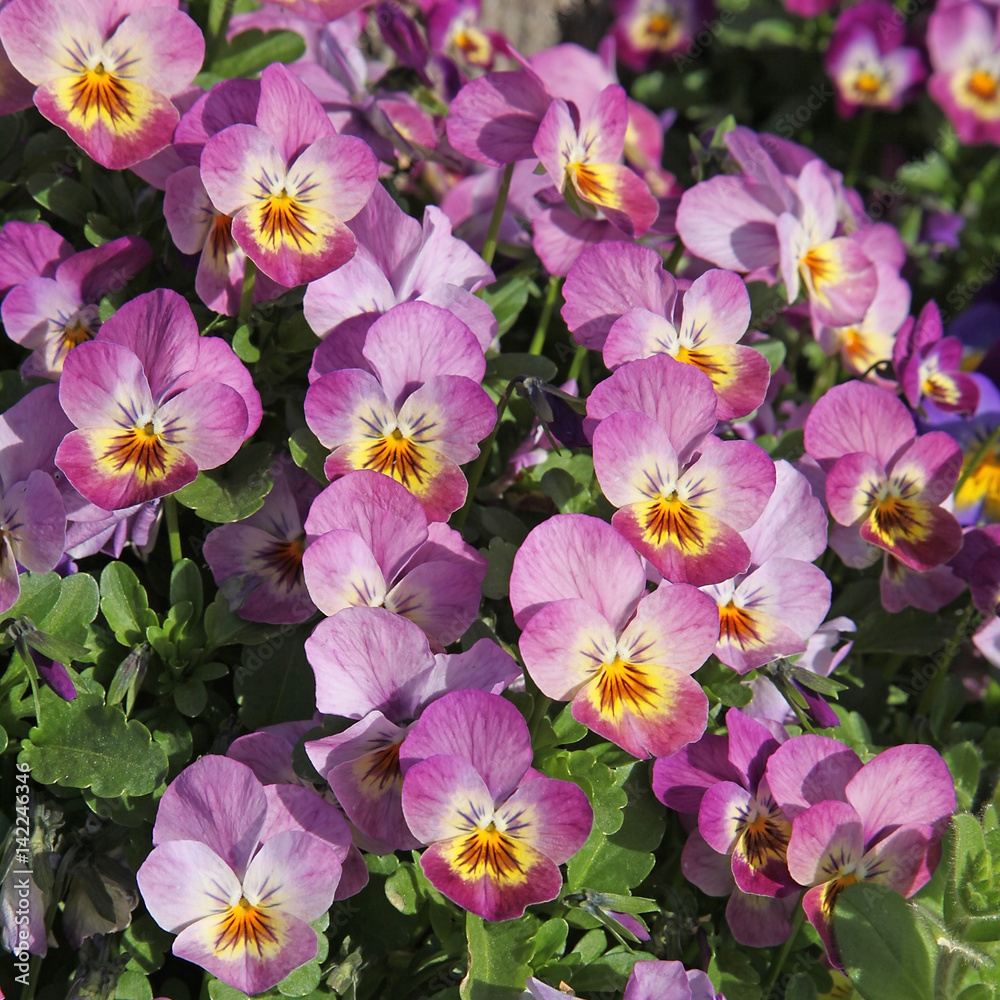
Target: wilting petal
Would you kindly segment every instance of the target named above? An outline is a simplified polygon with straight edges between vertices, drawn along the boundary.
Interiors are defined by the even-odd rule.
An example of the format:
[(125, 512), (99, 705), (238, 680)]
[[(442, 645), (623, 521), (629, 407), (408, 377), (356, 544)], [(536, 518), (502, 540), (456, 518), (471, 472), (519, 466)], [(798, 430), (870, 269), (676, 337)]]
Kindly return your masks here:
[(848, 783), (861, 769), (861, 761), (853, 750), (835, 740), (817, 735), (807, 734), (793, 738), (778, 748), (768, 761), (766, 772), (768, 785), (775, 800), (787, 818), (793, 820), (800, 813), (814, 804), (826, 800), (846, 801), (845, 792)]
[(533, 529), (516, 554), (510, 584), (510, 598), (516, 622), (522, 629), (545, 604), (562, 599), (582, 598), (616, 628), (621, 627), (634, 610), (645, 589), (645, 574), (641, 562), (627, 541), (605, 522), (597, 518), (578, 514), (556, 515)]

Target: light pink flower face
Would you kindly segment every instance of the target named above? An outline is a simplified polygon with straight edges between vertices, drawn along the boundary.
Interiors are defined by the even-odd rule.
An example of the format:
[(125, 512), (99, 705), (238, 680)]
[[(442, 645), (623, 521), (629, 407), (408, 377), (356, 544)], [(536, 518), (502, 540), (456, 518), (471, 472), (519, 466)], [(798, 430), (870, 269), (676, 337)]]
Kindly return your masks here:
[(94, 160), (111, 169), (122, 169), (147, 158), (170, 143), (179, 115), (169, 98), (186, 88), (200, 68), (204, 57), (204, 38), (195, 23), (174, 5), (150, 6), (118, 18), (113, 0), (85, 4), (76, 0), (15, 0), (0, 13), (0, 38), (13, 66), (37, 87), (33, 101), (45, 117), (65, 130)]

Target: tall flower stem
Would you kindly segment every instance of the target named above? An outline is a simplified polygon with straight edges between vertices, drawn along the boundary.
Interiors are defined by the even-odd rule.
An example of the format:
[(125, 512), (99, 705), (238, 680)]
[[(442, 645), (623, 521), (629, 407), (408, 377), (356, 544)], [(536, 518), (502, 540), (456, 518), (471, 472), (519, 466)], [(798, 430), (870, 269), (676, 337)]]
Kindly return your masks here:
[(545, 343), (549, 324), (554, 307), (563, 279), (554, 275), (550, 277), (546, 295), (536, 329), (528, 353), (535, 355), (541, 354)]
[(487, 233), (482, 253), (482, 257), (488, 265), (492, 265), (497, 246), (500, 227), (507, 200), (513, 172), (514, 164), (512, 163), (506, 166), (500, 185)]
[(177, 502), (174, 495), (168, 495), (164, 501), (171, 559), (174, 564), (178, 563), (182, 557), (182, 553), (178, 519)]
[(497, 405), (497, 418), (493, 430), (481, 446), (480, 452), (468, 476), (468, 491), (466, 501), (453, 517), (452, 526), (457, 529), (461, 529), (466, 520), (476, 491), (478, 487), (494, 443), (514, 385), (513, 380), (508, 385)]

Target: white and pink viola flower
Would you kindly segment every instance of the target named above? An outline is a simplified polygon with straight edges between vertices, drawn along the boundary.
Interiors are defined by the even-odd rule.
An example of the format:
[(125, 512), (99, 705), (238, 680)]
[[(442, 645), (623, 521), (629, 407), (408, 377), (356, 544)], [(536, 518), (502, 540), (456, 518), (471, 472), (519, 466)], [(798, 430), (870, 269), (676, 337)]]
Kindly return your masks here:
[(318, 347), (311, 375), (331, 371), (335, 362), (323, 360), (327, 350), (342, 354), (346, 348), (336, 346), (335, 341), (347, 339), (362, 343), (369, 327), (377, 318), (399, 303), (418, 300), (448, 309), (472, 330), (484, 351), (489, 348), (497, 332), (497, 321), (488, 304), (473, 293), (495, 281), (492, 270), (468, 244), (452, 235), (451, 222), (437, 206), (426, 206), (421, 224), (403, 211), (384, 188), (377, 186), (366, 206), (348, 223), (358, 242), (358, 253), (339, 269), (309, 284), (302, 307), (311, 329), (330, 347)]
[(200, 30), (187, 14), (178, 10), (177, 0), (166, 0), (152, 5), (134, 0), (14, 0), (0, 12), (0, 41), (14, 67), (36, 87), (33, 102), (47, 119), (63, 129), (93, 160), (110, 169), (123, 169), (148, 158), (170, 143), (180, 115), (170, 99), (185, 89), (201, 69), (206, 45)]
[(764, 401), (770, 378), (770, 368), (763, 354), (738, 342), (746, 335), (751, 317), (750, 299), (742, 277), (730, 271), (708, 270), (682, 291), (673, 276), (662, 268), (662, 257), (651, 248), (612, 241), (587, 249), (576, 259), (565, 281), (563, 316), (578, 343), (603, 351), (604, 362), (612, 371), (630, 361), (663, 353), (703, 371), (711, 380), (718, 397), (717, 416), (721, 421), (748, 415)]
[(382, 608), (352, 607), (322, 621), (305, 644), (307, 658), (315, 673), (318, 711), (357, 721), (342, 732), (305, 743), (306, 753), (318, 772), (326, 779), (351, 822), (371, 841), (367, 849), (380, 853), (411, 849), (423, 843), (407, 826), (401, 808), (400, 746), (413, 723), (433, 702), (450, 692), (471, 688), (499, 694), (521, 674), (514, 659), (491, 640), (482, 639), (460, 654), (433, 654), (426, 636), (416, 624)]
[(962, 142), (967, 144), (1000, 143), (1000, 34), (995, 7), (970, 0), (940, 5), (933, 10), (928, 23), (927, 40), (932, 72), (927, 84), (928, 93), (941, 106)]
[(203, 549), (203, 555), (221, 592), (235, 612), (244, 619), (278, 624), (305, 621), (317, 611), (309, 594), (303, 572), (303, 559), (307, 542), (305, 524), (310, 505), (320, 490), (320, 485), (307, 473), (294, 466), (285, 455), (273, 462), (270, 470), (274, 483), (260, 510), (239, 522), (221, 525), (208, 533)]
[(520, 648), (528, 672), (543, 693), (556, 701), (573, 701), (572, 716), (638, 758), (668, 755), (703, 735), (707, 719), (707, 697), (690, 675), (707, 660), (718, 638), (718, 613), (711, 599), (689, 584), (663, 585), (652, 594), (645, 594), (646, 576), (642, 561), (626, 540), (604, 521), (584, 515), (557, 515), (533, 529), (516, 554), (509, 588), (515, 620), (522, 629)]
[(330, 479), (357, 469), (372, 469), (400, 481), (423, 505), (429, 520), (444, 521), (465, 502), (468, 485), (459, 465), (476, 457), (479, 443), (494, 427), (497, 409), (479, 383), (485, 371), (485, 357), (474, 333), (451, 312), (425, 302), (409, 302), (394, 306), (368, 329), (360, 357), (345, 358), (343, 366), (321, 377), (309, 387), (305, 402), (306, 421), (324, 446), (333, 450), (324, 467)]
[(377, 181), (377, 161), (366, 143), (352, 136), (338, 135), (315, 95), (281, 64), (273, 64), (263, 71), (255, 124), (233, 124), (208, 139), (200, 160), (201, 179), (215, 209), (232, 218), (232, 237), (249, 258), (272, 280), (290, 288), (319, 278), (347, 262), (356, 252), (356, 241), (345, 224), (368, 202)]
[[(248, 766), (227, 757), (205, 756), (188, 767), (170, 784), (159, 803), (153, 833), (153, 848), (136, 875), (147, 911), (160, 926), (174, 935), (173, 954), (198, 965), (234, 988), (253, 994), (271, 988), (318, 953), (318, 937), (310, 925), (332, 906), (350, 843), (350, 831), (336, 809), (305, 788), (295, 788), (291, 797), (281, 795), (276, 784), (264, 787)], [(328, 808), (321, 813), (314, 807), (307, 831), (300, 821), (301, 803), (294, 801), (299, 793), (306, 793)]]
[(383, 607), (416, 623), (424, 631), (436, 652), (463, 636), (478, 613), (487, 560), (461, 539), (460, 533), (440, 522), (429, 522), (418, 499), (396, 480), (369, 469), (350, 473), (333, 483), (315, 498), (304, 526), (311, 540), (302, 560), (305, 584), (312, 599), (325, 615), (333, 615), (351, 606)]
[(527, 905), (556, 898), (563, 886), (559, 865), (569, 860), (587, 841), (593, 822), (593, 810), (585, 792), (572, 782), (544, 776), (530, 767), (533, 753), (527, 724), (514, 705), (494, 694), (471, 690), (448, 693), (425, 711), (399, 750), (405, 772), (402, 790), (403, 815), (418, 841), (429, 845), (419, 859), (424, 874), (439, 891), (465, 909), (493, 922), (521, 917)]
[(99, 302), (109, 291), (117, 291), (152, 260), (152, 251), (147, 242), (139, 237), (125, 236), (97, 247), (72, 254), (57, 265), (52, 276), (38, 276), (12, 288), (0, 306), (0, 313), (7, 336), (33, 353), (22, 366), (22, 375), (58, 379), (68, 353), (80, 343), (93, 339), (100, 327)]
[(229, 460), (261, 422), (261, 402), (249, 372), (223, 339), (201, 336), (189, 305), (175, 292), (160, 289), (139, 296), (124, 305), (101, 328), (100, 339), (78, 345), (66, 359), (59, 385), (59, 404), (77, 429), (66, 435), (56, 455), (56, 464), (82, 496), (105, 511), (121, 510), (174, 492), (195, 479), (200, 468), (212, 469)]
[(903, 102), (928, 73), (920, 50), (905, 45), (906, 35), (905, 19), (888, 0), (863, 0), (840, 13), (823, 62), (837, 89), (839, 114), (849, 117), (864, 108), (882, 108), (898, 111)]

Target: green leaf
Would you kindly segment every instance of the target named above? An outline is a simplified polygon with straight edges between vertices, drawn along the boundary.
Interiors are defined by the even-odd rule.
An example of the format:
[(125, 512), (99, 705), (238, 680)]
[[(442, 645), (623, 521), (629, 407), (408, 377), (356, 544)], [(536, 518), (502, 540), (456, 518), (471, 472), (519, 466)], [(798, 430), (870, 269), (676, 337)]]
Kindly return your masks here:
[(873, 883), (860, 883), (848, 887), (838, 896), (833, 916), (833, 932), (838, 945), (845, 972), (865, 1000), (934, 1000), (934, 961), (913, 909), (903, 897), (889, 888)]
[(329, 450), (323, 446), (308, 427), (304, 427), (295, 431), (288, 440), (291, 456), (296, 465), (308, 472), (315, 479), (324, 485), (328, 483), (324, 470), (324, 463), (329, 454)]
[(89, 650), (86, 646), (68, 641), (40, 630), (30, 630), (24, 633), (24, 640), (33, 648), (50, 659), (67, 664), (89, 656)]
[(209, 68), (212, 74), (221, 78), (245, 77), (255, 74), (274, 62), (292, 63), (301, 57), (305, 50), (305, 41), (299, 33), (285, 30), (265, 32), (259, 29), (252, 29), (240, 33), (220, 47), (219, 52)]
[(203, 586), (201, 574), (194, 562), (185, 558), (175, 564), (171, 573), (169, 595), (171, 605), (176, 605), (182, 602), (190, 602), (192, 609), (191, 619), (201, 619), (203, 603)]
[(28, 191), (37, 203), (59, 217), (76, 227), (81, 228), (86, 224), (88, 213), (96, 211), (97, 206), (93, 196), (89, 190), (77, 181), (70, 178), (51, 173), (43, 173), (32, 176), (27, 183)]
[(979, 753), (973, 743), (965, 741), (947, 748), (942, 754), (955, 780), (958, 803), (957, 809), (961, 811), (970, 809), (978, 788), (982, 765)]
[(810, 977), (803, 973), (797, 973), (790, 978), (785, 993), (784, 1000), (817, 1000), (818, 996), (817, 987)]
[(203, 682), (197, 679), (189, 679), (176, 686), (173, 690), (174, 703), (181, 714), (191, 718), (198, 716), (204, 709), (207, 703), (207, 691)]
[(582, 513), (593, 507), (593, 501), (588, 484), (577, 481), (569, 471), (559, 468), (553, 468), (546, 471), (542, 476), (540, 483), (543, 493), (551, 499), (560, 513)]
[(29, 387), (17, 370), (7, 370), (0, 370), (0, 412), (6, 411), (29, 392)]
[(247, 1000), (247, 995), (241, 991), (219, 980), (213, 978), (208, 981), (208, 992), (211, 1000)]
[(100, 583), (101, 610), (120, 643), (128, 647), (140, 645), (145, 639), (147, 628), (160, 624), (155, 612), (149, 609), (146, 593), (132, 570), (122, 562), (112, 562), (105, 567), (101, 574)]
[(283, 996), (296, 998), (308, 996), (316, 990), (322, 977), (320, 961), (316, 958), (292, 972), (276, 986), (278, 991)]
[(18, 577), (21, 591), (17, 602), (7, 611), (0, 614), (0, 620), (11, 618), (27, 618), (35, 624), (41, 622), (54, 607), (59, 599), (63, 580), (55, 573), (38, 574), (34, 573), (23, 573)]
[(139, 970), (126, 970), (119, 978), (115, 987), (115, 1000), (152, 1000), (153, 992), (147, 976)]
[(234, 353), (245, 363), (254, 363), (259, 361), (261, 354), (260, 349), (250, 341), (251, 331), (249, 325), (245, 323), (239, 326), (234, 333), (232, 345)]
[(547, 357), (525, 353), (504, 353), (488, 360), (484, 380), (497, 379), (507, 382), (519, 376), (530, 376), (539, 378), (545, 382), (550, 382), (556, 377), (558, 370), (557, 365)]
[(513, 271), (502, 276), (493, 284), (479, 291), (477, 295), (489, 305), (498, 322), (498, 336), (501, 336), (511, 328), (526, 305), (530, 293), (540, 295), (540, 291), (535, 284), (530, 273)]
[(239, 708), (240, 718), (251, 731), (267, 725), (309, 718), (315, 710), (315, 677), (305, 657), (303, 643), (311, 630), (310, 624), (293, 628), (287, 626), (269, 642), (244, 650), (241, 666), (236, 669), (234, 679), (234, 690)]
[(244, 519), (260, 509), (273, 485), (273, 479), (269, 472), (272, 456), (272, 445), (262, 442), (243, 447), (234, 458), (219, 468), (200, 472), (195, 480), (174, 494), (181, 503), (197, 512), (201, 518), (217, 523), (228, 523)]
[(490, 541), (488, 549), (479, 550), (488, 559), (488, 566), (482, 586), (483, 593), (488, 599), (502, 600), (508, 596), (510, 578), (513, 564), (513, 560), (517, 550), (516, 546), (498, 537), (494, 537)]
[(411, 863), (402, 863), (386, 880), (384, 889), (386, 897), (395, 909), (404, 914), (411, 915), (418, 911), (422, 900), (415, 872), (415, 866)]
[(750, 961), (749, 957), (745, 952), (720, 948), (713, 957), (708, 968), (708, 973), (716, 989), (729, 1000), (758, 1000), (761, 996), (760, 978)]
[(768, 338), (768, 339), (756, 341), (748, 345), (766, 358), (770, 366), (772, 374), (780, 368), (786, 357), (786, 348), (784, 343), (780, 340)]
[(554, 918), (545, 922), (534, 935), (531, 964), (535, 971), (562, 955), (564, 951), (568, 935), (569, 927), (566, 921), (560, 918)]
[(33, 780), (43, 784), (57, 784), (63, 787), (93, 790), (94, 794), (103, 798), (150, 794), (160, 783), (167, 773), (167, 759), (163, 748), (153, 740), (145, 726), (134, 720), (127, 722), (119, 708), (105, 706), (99, 694), (80, 694), (74, 701), (65, 702), (47, 688), (41, 693), (44, 703), (44, 721), (30, 730), (18, 759), (31, 767)]
[(514, 1000), (523, 993), (525, 981), (532, 971), (529, 962), (534, 949), (533, 937), (538, 927), (538, 920), (532, 916), (492, 923), (469, 912), (466, 922), (466, 931), (469, 953), (469, 971), (460, 988), (460, 997), (464, 1000)]

